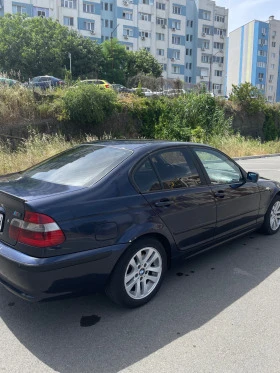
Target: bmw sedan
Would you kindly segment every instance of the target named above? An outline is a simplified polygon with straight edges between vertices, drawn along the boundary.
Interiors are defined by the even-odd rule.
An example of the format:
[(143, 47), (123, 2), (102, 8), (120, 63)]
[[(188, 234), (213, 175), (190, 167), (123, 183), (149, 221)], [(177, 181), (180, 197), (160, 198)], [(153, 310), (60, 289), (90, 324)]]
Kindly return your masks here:
[(280, 225), (280, 187), (278, 183), (260, 178), (253, 172), (246, 172), (225, 154), (209, 146), (192, 143), (156, 141), (116, 141), (88, 143), (75, 147), (45, 161), (23, 172), (0, 177), (0, 281), (8, 290), (29, 301), (37, 301), (91, 291), (105, 290), (111, 299), (122, 306), (131, 307), (141, 306), (150, 300), (159, 290), (165, 273), (172, 263), (181, 257), (187, 257), (260, 228), (265, 234), (276, 234)]

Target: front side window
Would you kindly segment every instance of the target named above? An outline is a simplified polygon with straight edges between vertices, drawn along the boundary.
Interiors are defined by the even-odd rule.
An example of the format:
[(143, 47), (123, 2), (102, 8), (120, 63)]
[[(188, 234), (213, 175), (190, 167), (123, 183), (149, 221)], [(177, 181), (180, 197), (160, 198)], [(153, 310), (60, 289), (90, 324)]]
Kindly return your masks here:
[(206, 172), (210, 180), (211, 184), (232, 184), (242, 182), (244, 179), (240, 169), (236, 164), (224, 155), (212, 149), (193, 148), (196, 154), (200, 160), (203, 165)]

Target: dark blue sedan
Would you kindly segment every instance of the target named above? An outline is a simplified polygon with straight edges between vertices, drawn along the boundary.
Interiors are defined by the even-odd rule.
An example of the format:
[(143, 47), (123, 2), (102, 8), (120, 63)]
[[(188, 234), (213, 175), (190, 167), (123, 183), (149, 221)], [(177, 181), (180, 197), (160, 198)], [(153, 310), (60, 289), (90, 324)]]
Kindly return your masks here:
[(78, 146), (62, 153), (24, 172), (1, 177), (0, 186), (0, 282), (8, 289), (26, 300), (35, 301), (78, 293), (104, 289), (113, 301), (126, 307), (138, 307), (149, 301), (159, 289), (165, 272), (172, 262), (182, 257), (186, 257), (260, 228), (267, 234), (275, 234), (280, 228), (280, 186), (275, 182), (258, 178), (258, 174), (245, 171), (231, 159), (221, 152), (208, 146), (190, 143), (153, 141), (116, 141), (90, 143)]

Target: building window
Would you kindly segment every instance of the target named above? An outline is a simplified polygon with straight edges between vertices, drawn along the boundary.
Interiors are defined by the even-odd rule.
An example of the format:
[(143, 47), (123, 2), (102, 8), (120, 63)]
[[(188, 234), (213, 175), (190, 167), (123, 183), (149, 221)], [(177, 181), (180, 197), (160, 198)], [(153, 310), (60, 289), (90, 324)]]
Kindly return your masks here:
[(222, 77), (222, 70), (215, 70), (214, 72), (214, 76), (221, 77)]
[(275, 67), (275, 64), (271, 64), (270, 67), (272, 69), (276, 68)]
[(272, 96), (268, 96), (268, 101), (270, 102), (274, 101), (273, 100)]
[(113, 20), (110, 20), (110, 28), (113, 28)]
[(272, 43), (272, 47), (276, 47), (276, 42), (274, 40)]
[(178, 36), (172, 36), (172, 44), (180, 45), (180, 37)]
[(192, 83), (192, 77), (189, 77), (188, 80), (189, 83)]
[(131, 12), (133, 11), (123, 11), (122, 18), (128, 20), (132, 20), (133, 13)]
[(88, 13), (94, 13), (94, 5), (92, 4), (83, 3), (83, 12)]
[(125, 37), (132, 36), (133, 36), (133, 30), (129, 28), (125, 28), (124, 27), (123, 34)]
[(181, 7), (173, 5), (173, 14), (176, 14), (181, 15), (182, 14)]
[(144, 47), (144, 51), (145, 50), (148, 52), (150, 52), (150, 47)]
[(212, 58), (212, 62), (217, 63), (223, 63), (224, 61), (224, 57), (218, 56), (213, 56)]
[(268, 88), (269, 91), (273, 91), (273, 87), (274, 89), (273, 85), (269, 85)]
[(162, 33), (156, 33), (156, 40), (164, 41), (165, 39), (165, 35)]
[(258, 77), (259, 80), (263, 80), (264, 76), (264, 73), (260, 73), (259, 72)]
[(274, 77), (273, 73), (272, 75), (271, 73), (269, 76), (269, 82), (272, 82)]
[(61, 0), (61, 6), (67, 8), (76, 9), (77, 1), (75, 0)]
[(179, 30), (181, 29), (181, 21), (172, 21), (172, 27), (171, 25), (172, 29)]
[(164, 49), (157, 49), (156, 52), (158, 56), (164, 56)]
[(150, 38), (151, 37), (151, 33), (147, 31), (140, 31), (139, 34), (140, 37), (143, 38)]
[(165, 10), (166, 8), (165, 4), (160, 2), (156, 2), (156, 8), (161, 10)]
[(206, 55), (202, 55), (201, 58), (201, 62), (204, 63), (210, 63), (211, 61), (211, 60), (210, 56)]
[(168, 21), (164, 18), (161, 18), (157, 17), (156, 19), (156, 23), (162, 26), (166, 26), (167, 22)]
[(25, 14), (26, 12), (26, 7), (17, 5), (13, 5), (12, 8), (13, 15), (14, 14)]
[(264, 62), (257, 62), (257, 67), (264, 68), (266, 67), (266, 63)]
[(258, 50), (258, 56), (267, 57), (267, 52), (262, 50)]
[(139, 13), (139, 20), (147, 21), (151, 21), (151, 14), (143, 13)]
[(263, 45), (261, 46), (267, 45), (267, 40), (262, 38), (260, 39), (259, 40), (259, 45)]
[(264, 90), (265, 89), (265, 85), (263, 84), (257, 84), (256, 87), (261, 90)]
[(204, 26), (202, 30), (202, 35), (206, 35), (204, 34), (208, 35), (211, 35), (211, 31), (209, 27), (205, 26)]
[(187, 20), (187, 27), (193, 28), (193, 20)]
[(225, 17), (220, 15), (215, 15), (215, 21), (218, 22), (224, 23), (225, 21)]
[(140, 3), (147, 4), (145, 5), (150, 5), (150, 0), (140, 0)]
[(205, 49), (209, 49), (210, 45), (210, 42), (206, 40), (202, 42), (202, 50), (204, 48)]
[(211, 20), (211, 12), (207, 11), (203, 11), (202, 14), (202, 18), (205, 20)]
[(74, 26), (74, 18), (72, 17), (68, 17), (64, 16), (63, 19), (63, 24), (66, 26)]
[(37, 10), (37, 15), (38, 17), (42, 17), (42, 18), (46, 17), (46, 10)]
[(88, 21), (84, 22), (84, 30), (94, 31), (94, 22), (86, 22)]
[(214, 42), (214, 49), (216, 49), (223, 50), (224, 48), (224, 43), (216, 42)]
[(172, 73), (175, 74), (180, 74), (180, 66), (178, 66), (172, 65)]
[(177, 60), (180, 60), (180, 51), (173, 51), (173, 58)]
[(226, 34), (226, 30), (224, 29), (214, 28), (214, 34), (216, 35), (225, 36)]

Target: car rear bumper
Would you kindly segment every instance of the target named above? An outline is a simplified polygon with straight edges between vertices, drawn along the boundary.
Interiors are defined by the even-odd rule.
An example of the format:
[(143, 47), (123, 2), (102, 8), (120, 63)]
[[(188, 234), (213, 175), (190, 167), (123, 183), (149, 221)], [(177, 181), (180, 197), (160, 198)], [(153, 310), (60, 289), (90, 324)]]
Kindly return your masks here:
[(5, 244), (0, 243), (0, 281), (8, 290), (24, 299), (35, 302), (50, 298), (65, 296), (76, 293), (97, 291), (103, 289), (112, 270), (118, 259), (125, 249), (126, 245), (122, 244), (70, 254), (46, 258), (35, 258), (20, 252)]

